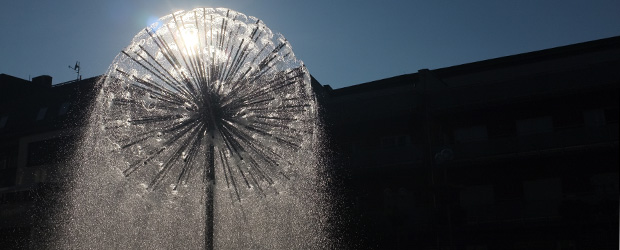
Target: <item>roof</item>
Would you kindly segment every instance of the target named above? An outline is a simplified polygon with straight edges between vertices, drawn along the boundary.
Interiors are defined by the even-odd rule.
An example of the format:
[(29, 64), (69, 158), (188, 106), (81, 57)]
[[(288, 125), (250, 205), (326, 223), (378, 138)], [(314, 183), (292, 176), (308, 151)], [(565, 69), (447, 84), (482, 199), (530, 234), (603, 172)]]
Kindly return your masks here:
[(80, 126), (84, 119), (86, 108), (94, 98), (93, 94), (95, 84), (99, 78), (95, 77), (90, 78), (79, 81), (75, 81), (57, 85), (47, 86), (36, 85), (29, 81), (10, 76), (5, 74), (0, 74), (0, 139), (76, 126)]
[[(477, 73), (494, 72), (500, 73), (503, 69), (525, 65), (532, 65), (536, 63), (547, 62), (547, 65), (538, 65), (537, 67), (544, 71), (550, 65), (555, 65), (558, 60), (567, 60), (567, 58), (578, 58), (573, 61), (582, 60), (577, 56), (581, 56), (598, 52), (607, 53), (608, 59), (612, 59), (616, 55), (605, 52), (608, 51), (620, 51), (620, 36), (616, 36), (608, 38), (570, 45), (508, 56), (453, 66), (431, 70), (429, 72), (437, 79), (457, 78), (466, 75), (474, 75), (480, 79), (480, 76), (488, 78), (490, 75), (476, 75)], [(421, 77), (420, 71), (429, 71), (427, 70), (420, 70), (419, 72), (392, 77), (332, 90), (328, 85), (325, 86), (330, 96), (334, 97), (366, 92), (372, 92), (404, 85), (412, 85), (419, 81)], [(522, 69), (519, 74), (527, 74), (531, 75), (535, 73), (527, 69)], [(506, 77), (513, 77), (506, 74), (503, 75)], [(467, 82), (460, 79), (459, 82)], [(445, 82), (441, 82), (448, 86)]]

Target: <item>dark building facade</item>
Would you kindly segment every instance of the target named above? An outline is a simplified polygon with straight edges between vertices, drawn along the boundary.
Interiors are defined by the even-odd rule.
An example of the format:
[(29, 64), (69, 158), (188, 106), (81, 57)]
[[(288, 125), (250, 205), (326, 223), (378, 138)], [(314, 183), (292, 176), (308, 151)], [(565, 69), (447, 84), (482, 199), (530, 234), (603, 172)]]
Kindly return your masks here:
[(352, 242), (364, 241), (364, 247), (382, 249), (618, 249), (618, 90), (620, 83), (620, 36), (595, 41), (433, 70), (421, 70), (415, 73), (333, 90), (326, 88), (326, 106), (334, 150), (340, 158), (336, 172), (344, 186), (341, 195), (353, 207), (344, 207), (352, 214), (348, 235)]
[[(600, 40), (433, 70), (427, 70), (339, 89), (322, 86), (312, 79), (322, 104), (332, 157), (329, 170), (334, 175), (335, 209), (339, 220), (332, 232), (344, 248), (359, 249), (618, 249), (618, 119), (620, 72), (620, 36)], [(40, 217), (41, 211), (53, 209), (53, 196), (62, 192), (63, 180), (54, 177), (70, 168), (67, 162), (87, 118), (88, 106), (93, 99), (97, 77), (52, 86), (50, 76), (35, 77), (31, 82), (0, 73), (0, 248), (19, 249), (36, 249), (46, 242), (32, 238), (52, 225)]]
[(41, 249), (45, 244), (42, 232), (46, 231), (47, 224), (44, 215), (53, 212), (56, 195), (61, 194), (66, 180), (56, 178), (61, 171), (65, 171), (69, 166), (67, 161), (74, 150), (75, 143), (86, 121), (86, 112), (93, 97), (93, 92), (97, 77), (55, 85), (51, 84), (52, 80), (51, 76), (38, 76), (29, 81), (0, 73), (0, 249)]

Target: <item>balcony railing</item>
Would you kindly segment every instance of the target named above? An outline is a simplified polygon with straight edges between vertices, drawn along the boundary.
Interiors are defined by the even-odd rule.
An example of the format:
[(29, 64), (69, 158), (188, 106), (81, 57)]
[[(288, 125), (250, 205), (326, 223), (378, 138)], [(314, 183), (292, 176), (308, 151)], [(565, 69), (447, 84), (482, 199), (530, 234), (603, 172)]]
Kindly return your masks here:
[[(597, 128), (579, 127), (544, 133), (517, 136), (494, 138), (478, 141), (448, 145), (454, 151), (454, 160), (462, 160), (489, 157), (505, 155), (518, 154), (548, 150), (565, 150), (567, 151), (581, 147), (586, 147), (618, 142), (618, 124), (616, 123)], [(438, 146), (434, 146), (438, 150), (443, 147)]]
[(410, 144), (408, 145), (399, 147), (381, 148), (380, 147), (374, 148), (359, 148), (351, 151), (351, 162), (355, 165), (363, 168), (395, 165), (412, 164), (423, 159), (424, 155), (423, 153), (424, 145), (418, 144)]
[(567, 220), (576, 219), (580, 217), (591, 220), (618, 213), (616, 205), (615, 209), (609, 204), (617, 204), (618, 193), (587, 192), (546, 199), (530, 200), (521, 198), (519, 199), (509, 199), (496, 201), (491, 204), (484, 204), (465, 207), (460, 207), (464, 221), (468, 224), (501, 223), (519, 223), (541, 221), (547, 221), (560, 219)]

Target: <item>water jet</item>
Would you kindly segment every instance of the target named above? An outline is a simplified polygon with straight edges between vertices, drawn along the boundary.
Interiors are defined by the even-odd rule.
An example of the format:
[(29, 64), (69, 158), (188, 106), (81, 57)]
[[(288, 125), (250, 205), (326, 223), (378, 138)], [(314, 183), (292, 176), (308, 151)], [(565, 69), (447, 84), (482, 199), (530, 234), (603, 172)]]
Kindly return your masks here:
[[(92, 106), (90, 123), (83, 137), (81, 148), (74, 160), (76, 168), (73, 172), (72, 190), (67, 199), (66, 226), (60, 237), (63, 244), (78, 248), (96, 246), (142, 248), (291, 248), (326, 248), (325, 224), (325, 206), (318, 152), (321, 134), (318, 115), (318, 105), (310, 84), (310, 75), (301, 61), (296, 58), (287, 40), (281, 35), (275, 34), (258, 19), (227, 9), (198, 8), (191, 11), (180, 11), (163, 17), (137, 34), (128, 46), (116, 58), (99, 84), (98, 95)], [(195, 241), (197, 234), (204, 236), (202, 242)]]

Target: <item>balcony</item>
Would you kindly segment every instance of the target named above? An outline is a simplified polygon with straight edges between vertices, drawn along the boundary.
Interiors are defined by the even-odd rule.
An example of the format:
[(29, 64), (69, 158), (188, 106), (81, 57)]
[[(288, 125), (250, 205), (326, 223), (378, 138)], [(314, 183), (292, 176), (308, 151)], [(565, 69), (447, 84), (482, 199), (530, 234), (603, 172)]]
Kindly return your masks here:
[(422, 160), (424, 156), (424, 145), (420, 144), (409, 144), (405, 146), (385, 148), (356, 148), (351, 151), (351, 161), (353, 164), (362, 168), (369, 168), (385, 166), (402, 165), (414, 164), (414, 163)]
[(604, 220), (610, 218), (613, 214), (617, 214), (617, 192), (613, 194), (608, 194), (593, 192), (588, 193), (582, 193), (575, 195), (565, 195), (556, 199), (538, 199), (534, 200), (520, 199), (511, 199), (495, 201), (494, 203), (464, 207), (461, 207), (464, 217), (462, 221), (470, 225), (494, 223), (528, 223), (558, 220), (569, 221), (583, 220), (590, 221)]
[[(544, 133), (516, 136), (495, 138), (491, 138), (484, 140), (448, 145), (454, 153), (454, 161), (465, 161), (485, 158), (525, 156), (529, 154), (542, 154), (552, 152), (570, 152), (570, 151), (609, 145), (617, 145), (618, 141), (618, 122), (594, 129), (585, 127), (570, 128)], [(435, 146), (436, 151), (446, 147)]]

